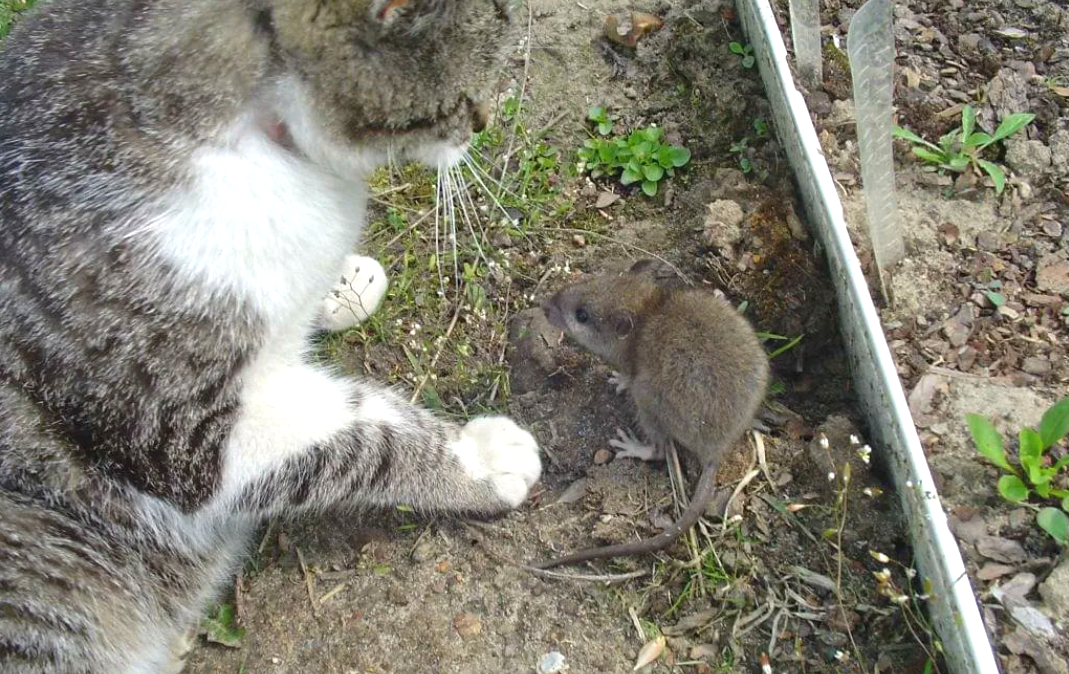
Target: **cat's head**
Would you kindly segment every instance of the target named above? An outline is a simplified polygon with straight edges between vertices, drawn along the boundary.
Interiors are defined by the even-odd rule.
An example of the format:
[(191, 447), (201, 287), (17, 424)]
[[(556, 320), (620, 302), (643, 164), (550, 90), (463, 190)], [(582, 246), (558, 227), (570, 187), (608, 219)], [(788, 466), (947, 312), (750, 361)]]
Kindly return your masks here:
[(473, 135), (487, 125), (488, 99), (494, 92), (504, 59), (516, 36), (518, 0), (262, 0), (265, 8), (260, 17), (273, 37), (284, 74), (279, 85), (286, 103), (281, 111), (297, 146), (316, 160), (338, 165), (346, 155), (381, 161), (387, 156), (420, 161), (430, 165), (455, 164)]

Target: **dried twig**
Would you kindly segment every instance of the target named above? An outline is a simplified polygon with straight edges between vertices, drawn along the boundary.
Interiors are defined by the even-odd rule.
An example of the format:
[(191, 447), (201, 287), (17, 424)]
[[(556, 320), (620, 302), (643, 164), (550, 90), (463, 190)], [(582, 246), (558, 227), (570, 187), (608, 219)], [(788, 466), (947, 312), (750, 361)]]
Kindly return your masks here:
[(524, 569), (536, 575), (563, 580), (571, 580), (587, 582), (597, 582), (609, 584), (625, 581), (646, 576), (649, 572), (645, 570), (640, 570), (619, 574), (601, 574), (597, 575), (579, 574), (534, 568), (526, 565)]
[(313, 617), (318, 619), (318, 612), (313, 585), (314, 585), (314, 580), (309, 572), (305, 563), (304, 557), (299, 547), (295, 547), (300, 568), (304, 577), (307, 592)]

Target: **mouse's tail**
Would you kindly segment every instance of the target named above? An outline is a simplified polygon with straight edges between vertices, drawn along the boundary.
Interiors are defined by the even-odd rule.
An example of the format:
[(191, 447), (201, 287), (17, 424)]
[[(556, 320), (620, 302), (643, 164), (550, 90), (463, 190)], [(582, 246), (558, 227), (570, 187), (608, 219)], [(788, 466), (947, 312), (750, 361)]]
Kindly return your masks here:
[(627, 556), (651, 553), (667, 548), (682, 534), (694, 526), (703, 515), (715, 491), (716, 483), (717, 464), (705, 466), (695, 489), (691, 501), (678, 520), (656, 536), (641, 540), (596, 548), (590, 548), (562, 557), (543, 561), (528, 565), (531, 569), (545, 569), (608, 557)]

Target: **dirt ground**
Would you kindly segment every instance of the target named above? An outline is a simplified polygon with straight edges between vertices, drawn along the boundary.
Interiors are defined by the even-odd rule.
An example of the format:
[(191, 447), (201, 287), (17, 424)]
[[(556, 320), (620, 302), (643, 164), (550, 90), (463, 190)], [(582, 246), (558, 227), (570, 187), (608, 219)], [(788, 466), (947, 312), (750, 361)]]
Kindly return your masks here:
[[(1016, 112), (1034, 112), (1035, 121), (987, 157), (1007, 168), (1008, 185), (1001, 195), (971, 172), (947, 175), (921, 165), (904, 141), (896, 141), (898, 214), (907, 244), (907, 258), (890, 272), (891, 303), (881, 305), (881, 318), (921, 438), (1005, 672), (1067, 672), (1069, 603), (1066, 593), (1069, 564), (1063, 551), (1036, 525), (1032, 511), (1006, 503), (996, 493), (997, 470), (978, 459), (964, 420), (968, 412), (991, 417), (1015, 453), (1017, 429), (1036, 425), (1046, 408), (1069, 392), (1069, 263), (1066, 250), (1069, 237), (1069, 14), (1064, 3), (1041, 0), (1015, 1), (910, 0), (895, 3), (897, 123), (933, 141), (960, 125), (963, 105), (973, 105), (982, 128), (992, 131), (1003, 117)], [(806, 94), (832, 172), (840, 186), (847, 218), (864, 264), (872, 266), (867, 247), (848, 68), (835, 43), (844, 48), (847, 27), (861, 0), (826, 0), (821, 21), (825, 38), (825, 89)], [(1021, 605), (1046, 616), (1036, 622), (1011, 617)], [(787, 26), (786, 2), (778, 2), (781, 25)], [(1066, 453), (1065, 444), (1052, 450), (1054, 460)]]
[[(604, 18), (622, 7), (607, 0), (546, 0), (530, 7), (530, 32), (503, 76), (496, 125), (475, 147), (486, 169), (474, 172), (465, 226), (458, 224), (452, 258), (438, 242), (434, 178), (401, 166), (380, 182), (366, 248), (386, 265), (393, 284), (386, 304), (368, 326), (323, 340), (323, 355), (352, 372), (415, 391), (417, 400), (459, 418), (487, 409), (506, 410), (536, 434), (545, 453), (545, 475), (527, 505), (489, 523), (423, 516), (401, 509), (309, 521), (271, 523), (228, 599), (244, 632), (238, 648), (203, 641), (188, 663), (193, 674), (251, 672), (441, 672), (630, 672), (643, 645), (664, 636), (666, 648), (649, 672), (759, 672), (766, 659), (775, 672), (941, 672), (935, 637), (925, 624), (925, 582), (915, 574), (897, 498), (860, 429), (823, 262), (801, 219), (785, 158), (768, 130), (769, 113), (757, 73), (729, 45), (746, 43), (730, 3), (691, 0), (637, 7), (666, 21), (632, 50), (610, 46), (604, 38)], [(720, 471), (721, 497), (694, 537), (656, 558), (622, 559), (537, 575), (522, 566), (550, 555), (656, 533), (680, 505), (664, 465), (612, 460), (608, 441), (631, 424), (631, 411), (607, 382), (608, 368), (555, 335), (531, 306), (575, 276), (653, 254), (673, 266), (684, 281), (722, 291), (764, 332), (801, 341), (773, 359), (774, 381), (760, 434), (740, 443)], [(576, 152), (590, 133), (585, 119), (590, 106), (606, 106), (621, 131), (657, 124), (670, 142), (688, 147), (692, 158), (650, 198), (609, 178), (593, 180), (576, 169)], [(960, 302), (962, 278), (924, 276), (918, 265), (914, 283), (903, 273), (894, 280), (903, 303), (884, 314), (898, 359), (916, 343), (892, 331), (922, 315), (935, 326)], [(952, 437), (964, 447), (957, 419), (936, 405), (957, 398), (932, 395), (930, 434), (940, 428), (936, 473), (974, 489), (986, 469), (962, 453), (970, 472), (943, 467)], [(951, 250), (937, 236), (911, 233), (914, 250), (926, 241), (953, 259), (970, 260), (964, 233)], [(1053, 364), (1037, 399), (1052, 400), (1062, 365)], [(917, 214), (958, 205), (939, 196), (912, 205)], [(910, 387), (933, 370), (929, 360), (901, 372)], [(977, 187), (972, 205), (1001, 208)], [(963, 214), (962, 231), (981, 228), (980, 216)], [(1028, 535), (1029, 550), (1050, 554), (1041, 537)], [(456, 272), (429, 273), (428, 258)], [(959, 371), (948, 386), (975, 381)], [(856, 161), (836, 173), (856, 176)], [(787, 343), (770, 337), (769, 351)]]

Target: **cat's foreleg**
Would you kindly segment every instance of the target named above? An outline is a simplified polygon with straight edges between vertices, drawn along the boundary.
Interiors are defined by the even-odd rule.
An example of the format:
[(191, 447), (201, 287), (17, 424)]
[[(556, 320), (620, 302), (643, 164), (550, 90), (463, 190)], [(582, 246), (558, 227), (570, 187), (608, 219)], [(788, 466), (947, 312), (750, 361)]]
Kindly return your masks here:
[(382, 386), (339, 378), (312, 366), (297, 364), (268, 367), (250, 377), (243, 393), (242, 413), (228, 443), (224, 463), (222, 492), (230, 509), (267, 514), (298, 509), (320, 510), (339, 505), (388, 505), (404, 503), (420, 509), (470, 512), (492, 514), (519, 506), (542, 471), (536, 442), (530, 434), (505, 417), (481, 417), (459, 427), (407, 402)]

